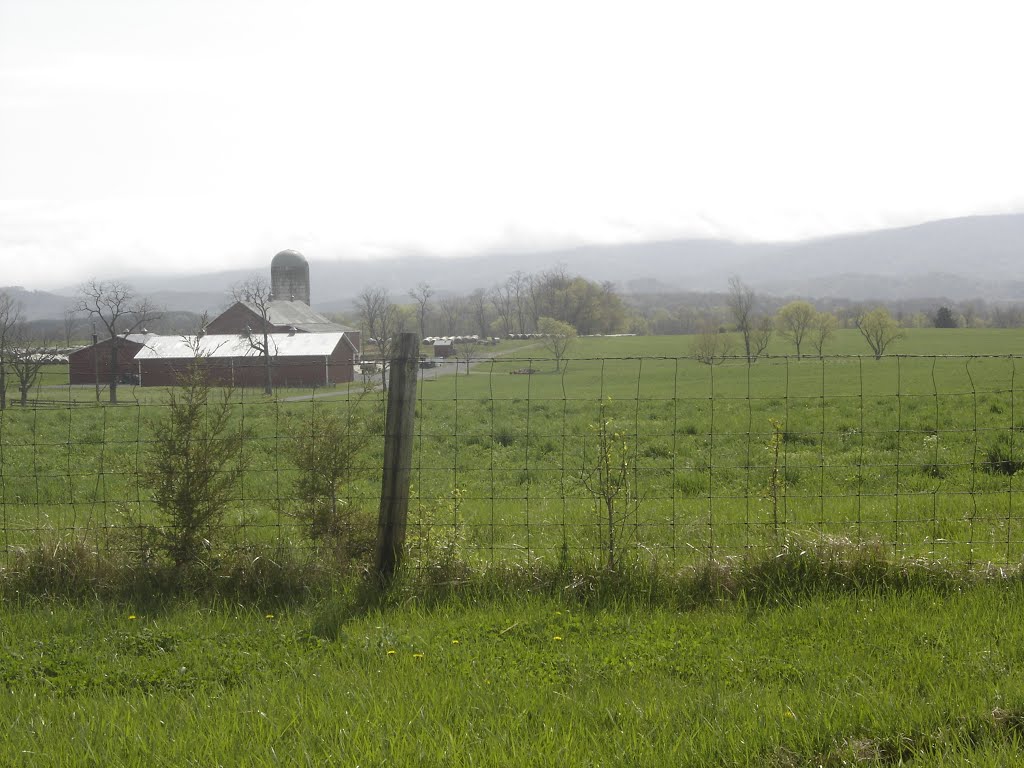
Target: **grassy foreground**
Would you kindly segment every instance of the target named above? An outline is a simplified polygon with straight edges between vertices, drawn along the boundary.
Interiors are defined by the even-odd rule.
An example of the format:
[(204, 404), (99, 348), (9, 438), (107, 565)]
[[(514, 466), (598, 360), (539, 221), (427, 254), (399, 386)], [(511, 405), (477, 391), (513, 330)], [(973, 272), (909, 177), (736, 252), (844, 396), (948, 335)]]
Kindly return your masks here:
[(0, 716), (8, 726), (0, 747), (0, 765), (617, 765), (999, 765), (1019, 764), (1024, 721), (1024, 590), (1019, 581), (999, 581), (959, 589), (918, 587), (903, 592), (819, 594), (776, 605), (733, 602), (687, 610), (610, 603), (588, 607), (564, 596), (442, 600), (428, 608), (413, 600), (361, 612), (347, 611), (341, 598), (280, 610), (181, 603), (149, 613), (98, 603), (5, 605), (0, 626)]

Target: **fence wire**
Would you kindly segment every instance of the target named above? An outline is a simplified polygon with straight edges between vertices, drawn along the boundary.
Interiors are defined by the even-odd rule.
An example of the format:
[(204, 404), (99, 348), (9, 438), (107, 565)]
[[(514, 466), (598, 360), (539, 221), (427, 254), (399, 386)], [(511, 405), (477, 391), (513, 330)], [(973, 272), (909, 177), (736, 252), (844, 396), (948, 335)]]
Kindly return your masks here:
[[(898, 557), (941, 559), (952, 563), (1014, 565), (1024, 556), (1020, 495), (1024, 454), (1016, 368), (1021, 356), (899, 356), (875, 358), (854, 356), (733, 358), (710, 366), (690, 357), (573, 358), (556, 363), (550, 358), (479, 357), (420, 370), (407, 547), (415, 558), (528, 562), (573, 557), (608, 563), (642, 555), (680, 566), (779, 546), (795, 537), (874, 543)], [(168, 516), (155, 504), (152, 472), (157, 425), (171, 417), (168, 389), (121, 385), (118, 405), (96, 400), (92, 389), (50, 383), (0, 413), (0, 515), (5, 563), (17, 551), (73, 540), (128, 555), (144, 552)], [(232, 424), (245, 429), (244, 447), (232, 468), (243, 470), (224, 515), (205, 534), (211, 548), (266, 545), (316, 553), (331, 536), (372, 537), (375, 530), (381, 482), (383, 396), (378, 373), (359, 383), (317, 389), (237, 390)], [(318, 470), (303, 469), (302, 452), (319, 456), (329, 449), (320, 439), (329, 423), (339, 424), (354, 446), (338, 471), (312, 490)]]

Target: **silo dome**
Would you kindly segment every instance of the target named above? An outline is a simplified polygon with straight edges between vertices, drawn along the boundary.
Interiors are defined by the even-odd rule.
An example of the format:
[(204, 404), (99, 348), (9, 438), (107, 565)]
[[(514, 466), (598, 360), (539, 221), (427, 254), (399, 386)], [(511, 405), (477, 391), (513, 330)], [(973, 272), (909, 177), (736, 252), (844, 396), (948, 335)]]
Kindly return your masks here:
[(309, 306), (310, 300), (309, 266), (304, 256), (295, 250), (288, 249), (280, 252), (273, 258), (271, 265), (271, 288), (274, 300), (300, 301)]

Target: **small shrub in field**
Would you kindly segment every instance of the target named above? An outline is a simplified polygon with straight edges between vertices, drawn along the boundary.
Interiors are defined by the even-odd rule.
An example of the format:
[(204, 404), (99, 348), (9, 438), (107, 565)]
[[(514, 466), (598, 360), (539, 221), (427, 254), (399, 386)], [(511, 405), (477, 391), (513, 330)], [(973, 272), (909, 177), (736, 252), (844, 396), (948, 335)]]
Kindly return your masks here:
[(360, 460), (373, 436), (380, 432), (382, 414), (378, 406), (364, 406), (360, 397), (341, 408), (333, 405), (313, 404), (309, 419), (292, 425), (289, 430), (286, 453), (299, 471), (294, 490), (300, 507), (292, 514), (303, 522), (311, 539), (331, 545), (337, 554), (347, 560), (367, 555), (373, 551), (376, 533), (376, 520), (371, 513), (355, 508), (342, 494), (343, 488), (354, 480), (360, 466)]
[(772, 512), (772, 522), (774, 531), (778, 534), (780, 502), (784, 499), (786, 491), (786, 475), (785, 468), (781, 462), (781, 448), (788, 433), (777, 419), (769, 419), (773, 431), (765, 448), (769, 455), (769, 472), (764, 491), (764, 497), (770, 504)]
[(211, 539), (227, 508), (237, 496), (237, 485), (245, 468), (243, 448), (246, 432), (234, 419), (233, 389), (227, 387), (214, 394), (205, 367), (205, 358), (197, 356), (178, 380), (178, 386), (171, 388), (166, 413), (152, 422), (153, 436), (141, 476), (151, 490), (162, 523), (156, 529), (155, 545), (168, 554), (178, 568), (192, 567), (211, 549)]
[(429, 571), (431, 580), (435, 577), (441, 580), (456, 578), (466, 570), (461, 554), (465, 539), (465, 529), (460, 516), (461, 503), (465, 492), (455, 488), (448, 497), (431, 501), (417, 500), (413, 522), (409, 527), (407, 538), (408, 549), (418, 569)]
[(504, 426), (500, 426), (496, 428), (492, 437), (494, 443), (503, 447), (509, 447), (515, 443), (515, 434), (511, 428)]
[(607, 553), (607, 566), (610, 571), (615, 571), (619, 552), (622, 548), (627, 519), (631, 514), (635, 515), (638, 502), (632, 469), (633, 459), (627, 432), (618, 428), (611, 413), (611, 398), (606, 398), (599, 403), (598, 423), (589, 425), (593, 436), (592, 444), (584, 447), (581, 465), (576, 474), (577, 481), (595, 501), (600, 509), (599, 526), (604, 539), (603, 545)]
[(987, 449), (985, 460), (982, 467), (987, 473), (998, 474), (1013, 475), (1024, 467), (1023, 452), (1019, 447), (1014, 451), (1009, 436), (1002, 435)]

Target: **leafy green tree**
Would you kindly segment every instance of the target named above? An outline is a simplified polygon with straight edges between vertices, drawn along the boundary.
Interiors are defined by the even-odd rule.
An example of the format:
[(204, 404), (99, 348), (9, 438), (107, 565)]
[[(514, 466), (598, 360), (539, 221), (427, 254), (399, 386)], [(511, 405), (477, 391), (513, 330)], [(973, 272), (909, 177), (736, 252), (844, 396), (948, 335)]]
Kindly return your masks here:
[[(540, 318), (547, 317), (567, 323), (575, 328), (581, 334), (603, 334), (619, 332), (626, 327), (628, 316), (627, 308), (610, 283), (599, 284), (578, 276), (570, 276), (562, 269), (556, 268), (533, 278), (527, 282), (528, 294), (528, 310), (525, 314), (535, 316), (538, 330)], [(510, 314), (513, 303), (511, 289), (506, 288), (506, 298)]]
[(538, 332), (542, 334), (541, 342), (545, 349), (551, 353), (556, 362), (556, 371), (560, 371), (561, 360), (565, 357), (566, 353), (577, 336), (577, 332), (575, 328), (567, 323), (548, 317), (541, 317), (538, 322)]
[(871, 311), (861, 314), (856, 319), (856, 326), (869, 345), (876, 359), (880, 359), (890, 345), (903, 337), (903, 333), (899, 325), (885, 308), (879, 307)]
[(792, 343), (795, 347), (798, 359), (802, 356), (801, 349), (803, 343), (813, 329), (818, 313), (813, 305), (805, 301), (792, 301), (781, 308), (776, 315), (776, 325), (781, 335)]

